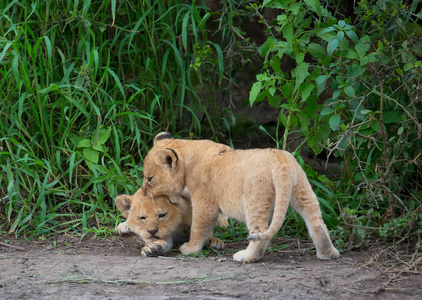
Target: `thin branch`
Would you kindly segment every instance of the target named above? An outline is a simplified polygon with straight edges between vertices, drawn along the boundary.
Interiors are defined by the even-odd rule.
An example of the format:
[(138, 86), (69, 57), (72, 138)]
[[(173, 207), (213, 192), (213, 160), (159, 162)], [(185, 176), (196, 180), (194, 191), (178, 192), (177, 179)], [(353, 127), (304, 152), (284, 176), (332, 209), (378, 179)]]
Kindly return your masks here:
[(17, 246), (11, 245), (1, 242), (0, 241), (0, 246), (1, 246), (14, 249), (15, 250), (21, 251), (25, 251), (25, 248), (24, 248)]

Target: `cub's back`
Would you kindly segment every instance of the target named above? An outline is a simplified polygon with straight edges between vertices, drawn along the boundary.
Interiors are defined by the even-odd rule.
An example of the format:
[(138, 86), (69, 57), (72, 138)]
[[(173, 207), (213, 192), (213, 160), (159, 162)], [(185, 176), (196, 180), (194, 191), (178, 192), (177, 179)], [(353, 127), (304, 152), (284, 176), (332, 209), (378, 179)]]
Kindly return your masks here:
[(264, 173), (270, 175), (274, 169), (285, 169), (286, 172), (295, 171), (297, 166), (297, 163), (293, 155), (286, 151), (275, 149), (251, 149), (249, 150), (236, 150), (223, 153), (219, 156), (213, 168), (213, 171), (216, 176), (224, 177), (228, 176), (229, 177), (238, 176), (242, 177), (247, 176), (262, 176)]

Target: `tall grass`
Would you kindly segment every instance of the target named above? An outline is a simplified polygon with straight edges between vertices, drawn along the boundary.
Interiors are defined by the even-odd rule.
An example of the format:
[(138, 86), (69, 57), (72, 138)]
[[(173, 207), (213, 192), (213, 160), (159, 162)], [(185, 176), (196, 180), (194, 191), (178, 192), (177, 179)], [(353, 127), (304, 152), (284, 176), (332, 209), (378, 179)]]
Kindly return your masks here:
[[(86, 233), (90, 230), (100, 231), (103, 226), (114, 226), (116, 222), (113, 200), (118, 193), (132, 193), (141, 186), (143, 156), (147, 152), (153, 136), (159, 131), (166, 130), (200, 136), (202, 131), (201, 116), (208, 115), (207, 107), (216, 105), (215, 96), (210, 104), (200, 98), (198, 89), (205, 80), (212, 86), (222, 83), (225, 73), (222, 48), (209, 40), (206, 23), (212, 13), (207, 7), (179, 1), (55, 1), (15, 1), (0, 2), (0, 232), (14, 232), (30, 236), (69, 231)], [(217, 135), (215, 128), (211, 127), (212, 134)]]

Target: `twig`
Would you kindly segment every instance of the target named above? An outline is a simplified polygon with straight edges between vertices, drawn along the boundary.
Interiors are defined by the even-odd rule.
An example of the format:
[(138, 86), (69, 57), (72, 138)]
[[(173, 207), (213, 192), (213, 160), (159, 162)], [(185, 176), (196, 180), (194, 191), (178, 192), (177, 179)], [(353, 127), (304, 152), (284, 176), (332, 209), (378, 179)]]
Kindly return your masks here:
[(346, 226), (351, 227), (366, 229), (375, 230), (386, 230), (390, 231), (395, 229), (394, 228), (378, 227), (373, 227), (360, 225), (350, 224), (346, 221), (343, 215), (341, 207), (339, 201), (337, 200), (338, 207), (340, 212), (340, 216), (341, 216), (343, 221)]
[[(398, 277), (402, 275), (403, 273), (407, 273), (408, 272), (413, 268), (422, 260), (422, 256), (415, 261), (414, 261), (412, 265), (407, 268), (406, 268), (395, 274), (391, 277), (384, 283), (383, 282), (383, 287), (384, 289), (388, 288), (388, 285), (394, 280), (398, 280)], [(416, 273), (420, 274), (422, 273), (418, 272)], [(414, 274), (415, 274), (415, 272), (411, 272)]]
[[(417, 132), (419, 137), (421, 136), (422, 128), (415, 116), (417, 114), (413, 114), (406, 109), (406, 107), (401, 104), (395, 99), (387, 95), (383, 94), (382, 96), (389, 100), (393, 102), (402, 109), (413, 122), (416, 126), (418, 128), (416, 132)], [(379, 92), (374, 88), (370, 93), (373, 93), (379, 95), (377, 96), (381, 96), (381, 93)]]
[(24, 248), (17, 246), (11, 245), (1, 242), (0, 241), (0, 246), (11, 248), (19, 251), (25, 251), (25, 248)]

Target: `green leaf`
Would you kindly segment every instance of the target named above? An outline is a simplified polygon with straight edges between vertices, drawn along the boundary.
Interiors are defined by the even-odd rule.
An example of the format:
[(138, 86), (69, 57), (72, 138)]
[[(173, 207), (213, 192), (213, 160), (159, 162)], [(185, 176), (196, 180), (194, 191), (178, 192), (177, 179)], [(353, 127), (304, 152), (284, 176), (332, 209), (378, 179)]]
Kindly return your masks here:
[(83, 150), (83, 154), (84, 158), (88, 160), (89, 161), (93, 162), (94, 164), (98, 164), (99, 158), (99, 152), (90, 148), (84, 148)]
[(107, 68), (107, 72), (109, 72), (112, 76), (114, 78), (115, 82), (117, 85), (123, 97), (123, 99), (126, 99), (126, 95), (122, 84), (119, 78), (115, 72), (110, 68)]
[(358, 57), (357, 53), (352, 49), (349, 48), (342, 52), (342, 56), (349, 59), (357, 59)]
[(332, 40), (328, 43), (327, 48), (327, 54), (330, 56), (332, 56), (333, 52), (338, 48), (339, 42), (337, 38), (336, 38)]
[(359, 43), (355, 45), (355, 49), (358, 54), (362, 56), (362, 55), (367, 54), (365, 53), (369, 50), (370, 46), (369, 44), (368, 44)]
[(60, 88), (57, 84), (53, 83), (55, 84), (50, 84), (49, 87), (45, 88), (40, 90), (39, 93), (43, 94), (50, 91), (56, 91), (60, 90)]
[(318, 33), (318, 37), (319, 35), (320, 37), (325, 34), (335, 31), (337, 30), (332, 26), (330, 26), (322, 30)]
[(294, 87), (292, 82), (290, 81), (284, 84), (283, 85), (281, 89), (283, 96), (287, 99), (291, 98), (292, 96), (293, 91)]
[(92, 145), (92, 149), (100, 152), (105, 152), (103, 147), (105, 146), (98, 144), (93, 146)]
[(286, 8), (286, 4), (290, 2), (290, 0), (264, 0), (262, 6), (263, 7), (275, 8), (284, 9)]
[(75, 87), (79, 89), (82, 87), (85, 81), (83, 77), (78, 77), (75, 82)]
[(335, 90), (333, 93), (332, 98), (333, 100), (337, 99), (340, 95), (341, 94), (341, 90)]
[(288, 23), (282, 30), (283, 36), (286, 40), (287, 42), (291, 43), (293, 40), (293, 25), (292, 23)]
[(365, 114), (361, 113), (365, 111), (365, 109), (364, 105), (360, 102), (354, 99), (350, 101), (349, 104), (350, 109), (353, 114), (355, 120), (358, 121), (363, 121), (365, 118)]
[(344, 90), (346, 95), (350, 97), (354, 97), (352, 98), (356, 97), (355, 90), (352, 86), (348, 87), (344, 87), (346, 88)]
[(111, 127), (108, 127), (108, 129), (100, 129), (98, 136), (97, 142), (97, 146), (98, 144), (101, 145), (106, 143), (106, 142), (110, 136), (111, 131)]
[(52, 51), (52, 47), (51, 42), (48, 36), (44, 36), (44, 41), (46, 46), (48, 61), (51, 67)]
[(381, 125), (377, 122), (375, 122), (375, 123), (371, 125), (371, 127), (375, 132), (379, 132), (380, 128), (381, 130)]
[[(275, 95), (272, 97), (267, 97), (268, 103), (270, 105), (275, 108), (279, 108), (280, 106), (281, 101), (281, 97), (279, 95)], [(260, 96), (261, 98), (261, 95)]]
[(313, 90), (314, 88), (314, 84), (310, 83), (305, 83), (307, 84), (301, 85), (300, 90), (302, 98), (301, 102), (305, 102), (306, 101)]
[(278, 56), (274, 56), (271, 58), (270, 65), (274, 70), (275, 74), (282, 74), (281, 61), (279, 57)]
[(81, 113), (83, 113), (88, 119), (90, 116), (87, 111), (85, 107), (76, 99), (74, 99), (67, 94), (64, 94), (65, 98), (74, 104), (78, 109)]
[[(111, 3), (111, 8), (113, 23), (112, 22), (113, 26), (115, 21), (116, 15), (116, 0), (112, 0)], [(75, 12), (77, 11), (75, 8)]]
[(80, 141), (77, 147), (80, 148), (90, 148), (92, 145), (90, 140), (88, 139), (84, 139)]
[(304, 0), (305, 4), (312, 10), (318, 14), (318, 16), (321, 16), (322, 14), (320, 1), (318, 0)]
[(343, 31), (339, 31), (337, 34), (337, 39), (340, 43), (343, 39), (344, 37), (344, 32)]
[(333, 113), (334, 109), (331, 107), (326, 107), (321, 111), (320, 115), (321, 113), (321, 116), (329, 115)]
[(340, 20), (338, 23), (338, 25), (340, 28), (344, 28), (346, 24), (344, 20)]
[(328, 79), (328, 75), (320, 75), (316, 80), (317, 92), (318, 97), (325, 89), (327, 80)]
[(303, 62), (301, 62), (292, 72), (294, 75), (296, 79), (295, 85), (294, 92), (299, 88), (302, 83), (306, 78), (306, 77), (310, 75), (309, 71), (308, 73), (309, 63)]
[(329, 120), (329, 124), (332, 130), (335, 131), (339, 130), (339, 127), (338, 127), (340, 124), (341, 118), (339, 114), (335, 114), (331, 116)]
[(86, 0), (82, 2), (84, 2), (84, 3), (82, 11), (82, 18), (86, 18), (87, 17), (87, 13), (89, 8), (91, 4), (91, 0)]
[(182, 43), (185, 50), (186, 52), (187, 46), (187, 42), (188, 38), (187, 37), (188, 23), (190, 16), (189, 10), (185, 15), (183, 19), (182, 28)]
[(314, 57), (322, 59), (325, 52), (324, 48), (319, 44), (315, 43), (310, 43), (307, 48), (308, 52)]
[(376, 62), (378, 62), (378, 58), (376, 53), (371, 53), (367, 55), (362, 57), (360, 61), (360, 66), (363, 66), (369, 63)]
[(305, 55), (305, 53), (301, 52), (299, 53), (297, 53), (296, 56), (296, 60), (297, 64), (299, 64), (303, 62)]
[(407, 63), (409, 64), (406, 64), (403, 68), (404, 71), (408, 71), (410, 69), (414, 67), (415, 66), (411, 63)]
[(402, 120), (401, 115), (402, 117), (402, 112), (400, 111), (388, 111), (383, 114), (383, 123), (385, 124), (396, 123), (400, 123)]
[(253, 84), (250, 92), (249, 101), (251, 106), (252, 106), (261, 90), (262, 86), (262, 82), (260, 81), (258, 81)]
[(274, 38), (273, 38), (270, 36), (269, 36), (266, 42), (259, 47), (259, 52), (262, 57), (265, 57), (268, 53), (273, 47), (275, 42)]
[(77, 146), (75, 145), (79, 144), (80, 139), (77, 135), (73, 134), (70, 134), (69, 136), (69, 140), (71, 141), (74, 146)]
[(0, 54), (0, 62), (2, 61), (7, 52), (7, 51), (9, 48), (13, 43), (14, 42), (8, 42), (4, 45), (3, 46), (3, 50)]
[(219, 83), (220, 85), (223, 79), (224, 73), (224, 58), (222, 50), (220, 46), (216, 43), (208, 42), (212, 45), (213, 45), (217, 53), (219, 70)]
[(355, 43), (357, 44), (359, 40), (357, 35), (354, 31), (350, 30), (348, 30), (347, 32), (346, 30), (346, 35)]

